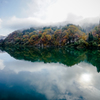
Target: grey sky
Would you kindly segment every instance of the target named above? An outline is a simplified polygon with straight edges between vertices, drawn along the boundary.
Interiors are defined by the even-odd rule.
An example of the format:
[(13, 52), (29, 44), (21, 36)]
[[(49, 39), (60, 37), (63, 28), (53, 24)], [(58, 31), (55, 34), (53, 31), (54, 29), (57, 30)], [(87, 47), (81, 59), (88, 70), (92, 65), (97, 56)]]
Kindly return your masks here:
[(66, 21), (74, 24), (92, 23), (99, 23), (100, 13), (99, 9), (100, 9), (99, 3), (100, 5), (100, 0), (0, 0), (0, 35), (6, 35), (15, 30), (24, 28), (28, 28), (34, 26), (46, 25), (50, 25), (55, 24), (59, 22), (61, 23)]

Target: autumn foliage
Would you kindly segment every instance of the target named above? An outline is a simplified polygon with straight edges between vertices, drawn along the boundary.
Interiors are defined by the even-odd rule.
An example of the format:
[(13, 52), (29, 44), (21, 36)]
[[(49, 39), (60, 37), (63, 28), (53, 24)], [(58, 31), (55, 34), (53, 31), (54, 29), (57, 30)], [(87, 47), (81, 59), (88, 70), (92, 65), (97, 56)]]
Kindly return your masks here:
[(5, 41), (5, 45), (12, 45), (10, 44), (14, 45), (12, 44), (19, 45), (24, 45), (39, 46), (64, 46), (70, 43), (72, 43), (76, 41), (81, 38), (83, 38), (85, 41), (86, 39), (85, 33), (81, 31), (79, 27), (71, 24), (69, 25), (58, 28), (59, 27), (51, 27), (35, 28), (31, 28), (26, 30), (20, 31), (16, 31), (8, 35), (9, 36), (5, 39), (4, 43)]
[(87, 47), (91, 47), (95, 46), (93, 47), (99, 46), (100, 48), (100, 25), (96, 26), (90, 33), (84, 33), (84, 32), (81, 27), (70, 24), (67, 25), (62, 27), (50, 27), (36, 28), (32, 28), (21, 31), (14, 31), (13, 33), (9, 34), (7, 38), (3, 41), (3, 45), (12, 45), (29, 46), (34, 46), (43, 47), (58, 46), (58, 47), (61, 46), (67, 46), (69, 45), (74, 46), (80, 48)]

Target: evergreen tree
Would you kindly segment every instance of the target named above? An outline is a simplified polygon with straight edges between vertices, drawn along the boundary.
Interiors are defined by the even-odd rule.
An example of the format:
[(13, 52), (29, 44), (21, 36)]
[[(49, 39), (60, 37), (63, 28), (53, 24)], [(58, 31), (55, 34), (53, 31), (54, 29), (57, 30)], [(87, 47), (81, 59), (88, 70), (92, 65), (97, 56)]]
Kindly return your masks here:
[(88, 40), (88, 42), (93, 41), (93, 37), (92, 33), (89, 33)]

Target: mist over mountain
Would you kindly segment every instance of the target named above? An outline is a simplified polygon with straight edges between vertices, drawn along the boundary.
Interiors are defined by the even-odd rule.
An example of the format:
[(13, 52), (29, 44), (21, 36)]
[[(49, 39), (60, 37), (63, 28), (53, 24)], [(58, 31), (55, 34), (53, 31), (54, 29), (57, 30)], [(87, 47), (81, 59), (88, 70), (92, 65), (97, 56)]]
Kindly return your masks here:
[(84, 23), (86, 24), (84, 24), (81, 26), (83, 30), (85, 30), (86, 33), (88, 33), (92, 31), (98, 24), (90, 24), (92, 23), (88, 24)]
[(5, 36), (0, 35), (0, 41), (2, 39), (3, 40), (7, 37)]

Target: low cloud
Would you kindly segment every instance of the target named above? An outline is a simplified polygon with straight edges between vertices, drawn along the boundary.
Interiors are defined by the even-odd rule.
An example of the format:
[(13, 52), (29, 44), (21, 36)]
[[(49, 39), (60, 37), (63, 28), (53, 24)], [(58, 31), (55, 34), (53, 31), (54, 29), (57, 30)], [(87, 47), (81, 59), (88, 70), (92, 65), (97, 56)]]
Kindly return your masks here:
[(37, 18), (32, 17), (24, 18), (18, 18), (14, 16), (15, 17), (10, 18), (12, 19), (7, 20), (7, 21), (4, 25), (3, 23), (3, 27), (8, 28), (15, 30), (20, 29), (32, 27), (35, 27), (43, 25), (44, 22), (41, 20)]
[(66, 16), (68, 17), (64, 20), (66, 21), (61, 22), (57, 21), (59, 22), (54, 22), (47, 20), (43, 20), (39, 18), (33, 17), (22, 18), (18, 18), (15, 16), (14, 16), (11, 18), (5, 21), (4, 22), (1, 26), (1, 24), (2, 20), (0, 18), (0, 27), (2, 27), (6, 29), (9, 29), (15, 31), (15, 30), (24, 29), (32, 27), (38, 27), (50, 25), (57, 25), (57, 26), (61, 25), (65, 25), (70, 23), (73, 24), (87, 27), (88, 26), (92, 24), (98, 24), (99, 22), (100, 17), (98, 16), (99, 17), (87, 18), (83, 18), (82, 16), (78, 16), (74, 14), (70, 13)]
[(80, 25), (89, 24), (99, 24), (100, 16), (95, 17), (87, 18), (86, 18), (80, 21), (79, 23)]
[(67, 20), (72, 23), (77, 23), (81, 20), (84, 18), (82, 16), (78, 16), (74, 14), (70, 13), (69, 13), (67, 17)]
[(100, 16), (95, 17), (91, 17), (90, 19), (90, 17), (86, 18), (81, 17), (83, 16), (78, 16), (72, 13), (69, 13), (67, 16), (66, 20), (64, 20), (66, 21), (61, 23), (64, 24), (62, 23), (68, 24), (69, 23), (82, 26), (86, 26), (86, 27), (92, 24), (99, 24), (100, 18)]

